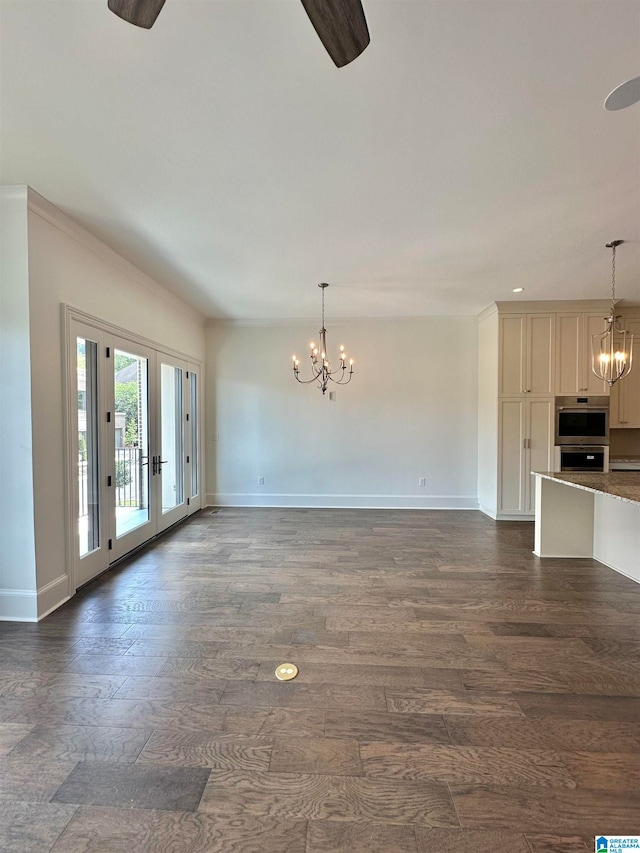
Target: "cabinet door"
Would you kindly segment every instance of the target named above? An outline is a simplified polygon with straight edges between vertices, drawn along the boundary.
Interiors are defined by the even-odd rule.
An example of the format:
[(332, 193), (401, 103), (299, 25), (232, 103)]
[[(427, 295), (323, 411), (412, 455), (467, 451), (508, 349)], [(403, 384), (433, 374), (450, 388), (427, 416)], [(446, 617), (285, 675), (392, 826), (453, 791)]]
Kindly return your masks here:
[(621, 426), (627, 428), (640, 428), (640, 317), (622, 321), (625, 328), (634, 335), (634, 363), (629, 375), (620, 380), (613, 386), (612, 393), (618, 390), (620, 403)]
[(581, 315), (577, 313), (570, 314), (558, 314), (556, 318), (556, 348), (555, 352), (556, 368), (556, 394), (570, 396), (580, 393), (581, 380), (579, 368), (581, 356)]
[(527, 446), (526, 471), (525, 476), (527, 489), (526, 504), (526, 512), (533, 515), (535, 511), (535, 483), (530, 471), (553, 471), (554, 412), (555, 408), (553, 398), (546, 399), (548, 400), (536, 399), (527, 400), (526, 425)]
[(515, 395), (523, 393), (525, 389), (525, 357), (526, 335), (526, 315), (502, 315), (500, 319), (500, 356), (499, 379), (499, 393), (503, 395)]
[(500, 434), (499, 457), (499, 494), (498, 509), (499, 513), (522, 514), (525, 510), (525, 482), (524, 478), (525, 464), (525, 399), (518, 400), (512, 399), (500, 401), (500, 422), (499, 426)]
[(624, 383), (631, 380), (631, 375), (628, 377), (616, 383), (610, 390), (610, 420), (609, 424), (610, 428), (620, 428), (624, 427), (624, 402), (623, 398), (624, 394)]
[(526, 386), (524, 390), (528, 393), (540, 395), (548, 395), (554, 393), (554, 379), (553, 368), (555, 315), (532, 314), (527, 316), (526, 323)]
[(592, 336), (599, 334), (605, 330), (606, 326), (606, 322), (601, 314), (596, 314), (584, 315), (583, 320), (583, 354), (581, 355), (582, 371), (582, 379), (578, 393), (583, 392), (596, 395), (603, 395), (609, 394), (609, 386), (594, 374), (592, 368)]
[(624, 422), (623, 426), (626, 428), (640, 428), (640, 369), (636, 366), (629, 376), (620, 381), (627, 383), (623, 388), (624, 398)]
[(556, 367), (556, 394), (569, 396), (587, 394), (608, 395), (608, 384), (598, 379), (592, 371), (591, 338), (605, 329), (605, 322), (602, 314), (574, 314), (558, 314), (556, 320), (556, 349), (555, 353)]

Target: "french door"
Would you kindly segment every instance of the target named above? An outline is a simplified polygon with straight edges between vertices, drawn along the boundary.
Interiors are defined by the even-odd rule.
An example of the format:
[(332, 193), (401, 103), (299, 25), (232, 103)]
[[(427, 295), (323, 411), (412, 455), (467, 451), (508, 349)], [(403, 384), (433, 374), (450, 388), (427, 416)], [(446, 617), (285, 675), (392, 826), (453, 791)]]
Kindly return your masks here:
[(109, 567), (109, 565), (200, 507), (199, 368), (169, 354), (72, 318), (69, 325), (69, 471), (72, 499), (71, 545), (75, 589)]
[(106, 408), (105, 428), (107, 445), (107, 485), (108, 562), (112, 562), (151, 538), (156, 532), (154, 483), (151, 476), (150, 455), (157, 445), (155, 419), (153, 415), (155, 376), (155, 351), (120, 338), (107, 336), (105, 347), (106, 396), (104, 401)]

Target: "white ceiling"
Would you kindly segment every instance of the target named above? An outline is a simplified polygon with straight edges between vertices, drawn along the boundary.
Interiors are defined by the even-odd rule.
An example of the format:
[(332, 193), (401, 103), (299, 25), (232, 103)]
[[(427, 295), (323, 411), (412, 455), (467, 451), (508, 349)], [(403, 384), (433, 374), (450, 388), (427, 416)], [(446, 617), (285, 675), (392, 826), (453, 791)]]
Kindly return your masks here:
[(640, 0), (440, 0), (363, 0), (372, 40), (367, 50), (351, 65), (336, 70), (297, 0), (168, 0), (153, 30), (138, 30), (110, 13), (104, 0), (1, 0), (1, 183), (28, 184), (154, 278), (210, 316), (242, 319), (313, 317), (319, 312), (319, 280), (333, 284), (327, 295), (327, 318), (476, 313), (493, 300), (603, 298), (609, 295), (610, 254), (603, 244), (614, 237), (629, 241), (618, 250), (617, 296), (640, 301), (640, 103), (616, 114), (603, 110), (603, 98), (619, 83), (640, 73)]

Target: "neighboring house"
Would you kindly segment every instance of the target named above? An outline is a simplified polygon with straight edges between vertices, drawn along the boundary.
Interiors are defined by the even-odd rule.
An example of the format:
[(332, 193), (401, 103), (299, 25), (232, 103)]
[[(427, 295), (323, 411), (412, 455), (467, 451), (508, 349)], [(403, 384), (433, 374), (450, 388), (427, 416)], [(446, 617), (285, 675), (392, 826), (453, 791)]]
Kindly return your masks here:
[[(79, 368), (77, 373), (78, 377), (78, 438), (79, 448), (81, 455), (86, 446), (86, 370)], [(120, 448), (124, 447), (126, 424), (126, 414), (121, 412), (115, 412), (115, 444), (116, 448)], [(130, 365), (119, 373), (130, 370)], [(121, 381), (130, 381), (128, 380), (118, 380)]]

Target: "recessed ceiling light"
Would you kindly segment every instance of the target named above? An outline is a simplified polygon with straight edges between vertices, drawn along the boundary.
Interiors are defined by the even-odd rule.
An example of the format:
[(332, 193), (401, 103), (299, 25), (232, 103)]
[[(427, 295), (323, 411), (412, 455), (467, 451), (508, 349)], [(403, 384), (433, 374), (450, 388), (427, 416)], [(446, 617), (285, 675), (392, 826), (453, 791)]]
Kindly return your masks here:
[(522, 287), (515, 287), (512, 292), (516, 293), (520, 293), (524, 291), (524, 288)]

